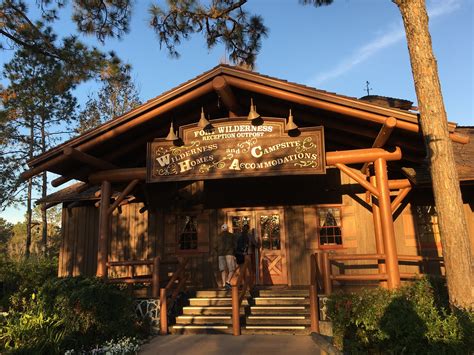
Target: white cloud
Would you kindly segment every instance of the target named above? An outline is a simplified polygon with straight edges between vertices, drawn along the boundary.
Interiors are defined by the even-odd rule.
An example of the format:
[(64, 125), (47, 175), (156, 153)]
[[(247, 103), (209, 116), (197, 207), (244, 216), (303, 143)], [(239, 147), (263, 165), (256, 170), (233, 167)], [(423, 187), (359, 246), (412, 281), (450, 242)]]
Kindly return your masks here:
[[(318, 86), (331, 79), (336, 78), (349, 71), (359, 64), (365, 61), (383, 49), (401, 41), (405, 38), (405, 34), (402, 22), (400, 21), (393, 25), (381, 35), (364, 45), (358, 48), (347, 58), (340, 62), (334, 67), (317, 75), (309, 84), (310, 85)], [(460, 8), (461, 4), (461, 0), (432, 0), (429, 5), (428, 10), (429, 18), (432, 20), (438, 17), (446, 15)]]

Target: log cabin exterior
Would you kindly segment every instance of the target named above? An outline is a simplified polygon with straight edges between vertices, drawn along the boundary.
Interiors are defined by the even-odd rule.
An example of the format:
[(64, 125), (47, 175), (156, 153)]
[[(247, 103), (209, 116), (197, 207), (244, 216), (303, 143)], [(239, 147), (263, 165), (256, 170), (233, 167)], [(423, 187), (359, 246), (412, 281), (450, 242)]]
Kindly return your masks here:
[[(125, 262), (160, 259), (159, 276), (162, 286), (173, 275), (183, 257), (187, 259), (187, 287), (212, 288), (219, 285), (216, 250), (220, 225), (226, 223), (238, 234), (243, 224), (248, 224), (260, 243), (252, 257), (256, 284), (302, 286), (312, 284), (312, 255), (319, 252), (318, 266), (326, 276), (323, 289), (334, 287), (366, 286), (380, 283), (391, 288), (422, 273), (443, 274), (442, 253), (428, 172), (424, 159), (426, 154), (416, 113), (407, 101), (373, 97), (357, 99), (334, 94), (226, 65), (219, 66), (80, 136), (72, 139), (31, 160), (25, 179), (46, 170), (61, 175), (52, 182), (56, 187), (74, 178), (81, 181), (48, 196), (43, 202), (50, 206), (63, 203), (63, 233), (58, 272), (59, 276), (94, 275), (110, 278), (134, 278), (152, 273), (153, 263), (132, 265)], [(317, 127), (322, 129), (318, 164), (323, 170), (315, 174), (310, 162), (299, 170), (280, 171), (278, 166), (257, 172), (251, 161), (246, 170), (241, 160), (232, 168), (233, 159), (225, 161), (219, 154), (233, 152), (230, 147), (254, 137), (264, 140), (267, 126), (279, 131), (271, 143), (301, 141)], [(196, 166), (178, 165), (178, 174), (152, 174), (160, 169), (151, 167), (153, 147), (191, 149), (193, 133), (196, 138), (208, 137), (209, 147), (215, 142), (226, 147), (222, 152), (216, 147), (209, 148), (228, 173), (217, 175), (209, 171), (209, 161), (199, 161)], [(474, 148), (472, 127), (459, 127), (450, 122), (449, 128), (459, 168), (458, 172), (474, 253)], [(257, 132), (241, 140), (235, 135), (216, 137), (219, 127), (241, 127), (239, 132)], [(170, 125), (179, 130), (180, 145), (164, 139), (170, 133)], [(249, 147), (259, 145), (261, 151), (253, 151), (253, 158), (263, 154), (270, 141), (249, 142)], [(209, 176), (179, 174), (185, 170), (195, 171), (207, 166)], [(251, 112), (258, 112), (258, 126), (247, 118), (252, 100)], [(287, 119), (290, 109), (297, 129), (290, 129)]]

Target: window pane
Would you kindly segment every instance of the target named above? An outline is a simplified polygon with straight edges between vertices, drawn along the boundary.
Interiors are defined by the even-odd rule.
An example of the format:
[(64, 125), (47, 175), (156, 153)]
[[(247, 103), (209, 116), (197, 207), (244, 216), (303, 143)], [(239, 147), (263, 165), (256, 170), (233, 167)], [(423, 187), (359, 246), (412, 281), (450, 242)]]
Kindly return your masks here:
[(342, 245), (341, 220), (341, 209), (336, 207), (327, 208), (321, 207), (317, 209), (319, 232), (319, 245)]
[(179, 216), (178, 225), (178, 239), (179, 249), (184, 250), (188, 250), (197, 249), (197, 217), (192, 215), (183, 215)]

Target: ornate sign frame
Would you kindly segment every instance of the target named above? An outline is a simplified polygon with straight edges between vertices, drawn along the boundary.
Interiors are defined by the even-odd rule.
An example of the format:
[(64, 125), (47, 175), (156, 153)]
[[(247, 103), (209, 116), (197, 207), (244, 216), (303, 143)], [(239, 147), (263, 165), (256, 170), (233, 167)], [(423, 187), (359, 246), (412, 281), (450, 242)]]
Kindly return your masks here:
[(285, 118), (264, 118), (261, 125), (255, 126), (245, 118), (226, 118), (212, 121), (212, 130), (208, 129), (204, 130), (193, 124), (180, 127), (179, 134), (184, 144), (178, 145), (174, 142), (163, 139), (156, 139), (147, 146), (147, 183), (171, 181), (196, 180), (263, 176), (326, 174), (324, 138), (324, 131), (323, 126), (299, 129), (296, 134), (289, 135), (285, 130)]

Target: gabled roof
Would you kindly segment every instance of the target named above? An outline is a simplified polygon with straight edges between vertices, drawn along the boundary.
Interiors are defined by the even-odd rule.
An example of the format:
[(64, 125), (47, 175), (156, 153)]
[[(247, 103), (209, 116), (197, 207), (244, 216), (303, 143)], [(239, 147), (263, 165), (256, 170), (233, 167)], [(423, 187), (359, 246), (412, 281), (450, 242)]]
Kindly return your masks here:
[[(65, 142), (28, 162), (30, 173), (34, 175), (45, 170), (80, 179), (78, 165), (64, 154), (66, 148), (73, 148), (121, 167), (143, 166), (146, 142), (166, 135), (171, 119), (177, 126), (198, 121), (201, 105), (215, 118), (228, 117), (229, 110), (222, 107), (223, 93), (215, 87), (216, 79), (222, 78), (236, 99), (234, 106), (240, 107), (241, 114), (245, 116), (251, 96), (255, 99), (259, 113), (263, 116), (274, 117), (286, 117), (289, 108), (293, 109), (295, 119), (301, 126), (322, 125), (332, 134), (326, 134), (328, 149), (345, 149), (370, 147), (380, 128), (388, 117), (397, 119), (397, 126), (388, 143), (390, 145), (405, 145), (408, 159), (411, 153), (415, 160), (424, 155), (424, 147), (420, 134), (417, 113), (382, 106), (355, 98), (339, 95), (227, 65), (220, 65), (145, 103), (131, 111), (81, 135)], [(452, 133), (455, 129), (456, 125), (451, 123), (448, 127)]]

